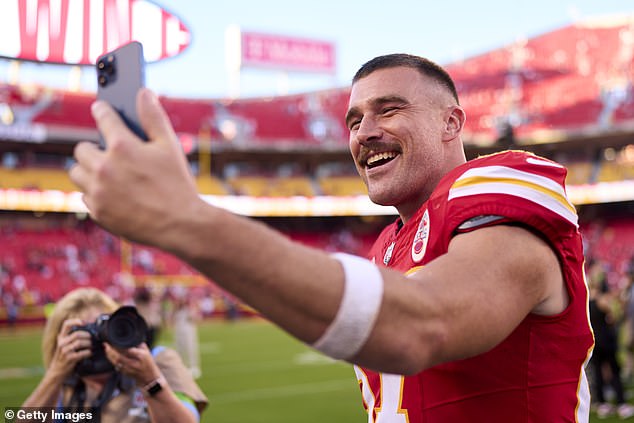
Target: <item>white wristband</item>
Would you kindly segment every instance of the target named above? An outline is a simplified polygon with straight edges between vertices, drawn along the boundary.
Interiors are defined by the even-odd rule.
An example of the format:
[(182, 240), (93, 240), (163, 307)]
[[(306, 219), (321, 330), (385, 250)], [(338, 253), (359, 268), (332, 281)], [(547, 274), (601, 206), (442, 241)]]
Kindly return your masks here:
[(378, 268), (374, 263), (359, 257), (342, 253), (331, 255), (343, 265), (345, 276), (344, 291), (340, 306), (334, 319), (324, 333), (312, 346), (316, 349), (335, 359), (348, 359), (354, 356), (365, 344), (373, 328), (381, 306), (384, 286), (383, 278)]

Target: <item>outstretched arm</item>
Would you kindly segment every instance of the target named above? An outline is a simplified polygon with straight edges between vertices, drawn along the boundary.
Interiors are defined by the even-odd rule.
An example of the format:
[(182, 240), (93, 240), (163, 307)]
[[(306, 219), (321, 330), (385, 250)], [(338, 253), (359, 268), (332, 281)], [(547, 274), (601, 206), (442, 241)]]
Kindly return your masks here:
[[(297, 244), (262, 224), (209, 205), (198, 196), (195, 183), (168, 119), (154, 94), (144, 89), (138, 95), (138, 106), (143, 126), (151, 141), (144, 144), (130, 132), (107, 104), (98, 102), (93, 105), (93, 115), (108, 145), (105, 152), (88, 143), (79, 144), (74, 152), (78, 163), (71, 171), (71, 177), (84, 193), (84, 200), (92, 216), (106, 228), (133, 241), (152, 245), (173, 253), (261, 312), (265, 316), (302, 341), (312, 343), (322, 335), (337, 313), (344, 289), (344, 272), (339, 262), (323, 252)], [(457, 236), (452, 242), (448, 254), (427, 265), (411, 279), (389, 269), (381, 269), (384, 285), (382, 304), (375, 326), (366, 344), (350, 361), (379, 370), (396, 373), (412, 373), (437, 363), (485, 352), (500, 342), (532, 311), (549, 313), (562, 304), (556, 300), (565, 294), (557, 257), (546, 243), (525, 229), (507, 226), (496, 226)]]

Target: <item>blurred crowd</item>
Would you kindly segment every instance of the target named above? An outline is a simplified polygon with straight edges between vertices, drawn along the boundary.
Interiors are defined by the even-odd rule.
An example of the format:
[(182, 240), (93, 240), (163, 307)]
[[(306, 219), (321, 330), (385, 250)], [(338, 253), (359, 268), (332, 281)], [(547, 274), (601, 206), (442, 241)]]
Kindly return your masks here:
[[(600, 419), (615, 415), (623, 419), (634, 416), (634, 407), (629, 403), (628, 387), (634, 386), (634, 258), (631, 234), (624, 230), (617, 224), (615, 229), (601, 221), (597, 221), (585, 228), (585, 238), (586, 274), (590, 297), (589, 311), (595, 338), (595, 346), (588, 370), (594, 408)], [(625, 242), (617, 242), (616, 238), (625, 238)]]
[[(185, 264), (166, 254), (152, 249), (126, 244), (90, 222), (74, 218), (6, 220), (0, 225), (4, 248), (0, 247), (0, 321), (10, 326), (23, 321), (42, 321), (48, 310), (61, 295), (77, 287), (94, 286), (101, 289), (119, 303), (137, 305), (152, 329), (153, 340), (159, 335), (160, 328), (173, 327), (175, 335), (174, 343), (195, 378), (200, 375), (196, 328), (198, 321), (213, 317), (236, 319), (243, 315), (252, 315), (253, 311), (209, 281), (203, 279)], [(591, 297), (591, 319), (595, 333), (596, 347), (589, 368), (590, 383), (598, 414), (634, 415), (634, 408), (627, 405), (627, 386), (634, 383), (634, 221), (630, 219), (595, 219), (581, 228), (584, 235), (587, 279)], [(368, 243), (356, 232), (341, 227), (331, 231), (303, 233), (293, 226), (280, 228), (296, 240), (327, 250), (363, 254)]]
[[(254, 312), (238, 300), (198, 274), (186, 264), (162, 251), (123, 242), (87, 219), (79, 219), (73, 215), (17, 216), (0, 215), (0, 286), (0, 323), (43, 322), (47, 309), (66, 293), (76, 288), (91, 286), (102, 290), (120, 304), (132, 304), (140, 286), (145, 288), (160, 306), (162, 321), (170, 323), (179, 319), (177, 311), (182, 303), (188, 303), (196, 309), (201, 319), (217, 316), (232, 319)], [(343, 251), (356, 254), (364, 254), (374, 233), (359, 234), (359, 230), (340, 225), (334, 229), (304, 231), (288, 222), (279, 229), (295, 240), (329, 251)]]

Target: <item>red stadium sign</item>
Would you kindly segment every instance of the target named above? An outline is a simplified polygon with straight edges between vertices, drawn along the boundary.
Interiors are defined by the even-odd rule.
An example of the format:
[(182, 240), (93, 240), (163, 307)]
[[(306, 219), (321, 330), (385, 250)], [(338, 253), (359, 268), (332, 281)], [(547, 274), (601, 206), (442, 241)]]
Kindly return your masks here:
[(132, 40), (143, 42), (146, 61), (155, 61), (177, 55), (189, 45), (190, 33), (180, 19), (152, 2), (141, 0), (3, 0), (0, 4), (0, 26), (2, 33), (0, 40), (0, 56), (24, 60), (54, 63), (92, 65), (98, 56)]
[(241, 66), (266, 67), (324, 73), (335, 73), (335, 47), (333, 43), (322, 41), (276, 35), (247, 32), (241, 32)]

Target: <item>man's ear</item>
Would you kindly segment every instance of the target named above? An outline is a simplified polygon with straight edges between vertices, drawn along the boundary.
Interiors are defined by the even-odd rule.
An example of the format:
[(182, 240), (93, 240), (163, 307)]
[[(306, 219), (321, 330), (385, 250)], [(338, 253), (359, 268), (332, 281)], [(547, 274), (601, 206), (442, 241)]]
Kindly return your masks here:
[(459, 105), (453, 105), (448, 107), (446, 112), (445, 119), (445, 130), (443, 136), (443, 141), (450, 141), (458, 137), (461, 133), (465, 123), (466, 119), (466, 115), (464, 111)]

